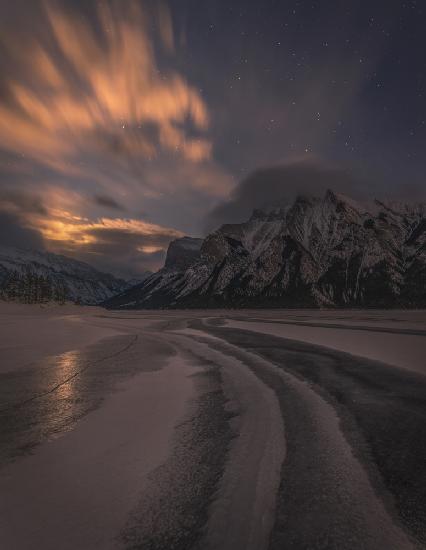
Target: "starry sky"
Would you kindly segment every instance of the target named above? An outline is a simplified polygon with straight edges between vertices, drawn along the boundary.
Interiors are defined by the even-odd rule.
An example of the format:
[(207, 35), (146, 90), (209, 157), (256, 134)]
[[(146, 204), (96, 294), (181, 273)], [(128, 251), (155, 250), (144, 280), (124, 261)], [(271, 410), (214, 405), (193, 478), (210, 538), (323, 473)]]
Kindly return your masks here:
[(426, 4), (420, 1), (371, 0), (367, 1), (209, 0), (70, 0), (54, 1), (0, 0), (0, 244), (44, 249), (74, 257), (124, 277), (137, 277), (143, 270), (160, 268), (168, 242), (184, 234), (202, 236), (224, 222), (245, 220), (252, 208), (285, 203), (299, 193), (322, 194), (327, 187), (361, 198), (374, 197), (404, 200), (425, 200), (426, 161)]

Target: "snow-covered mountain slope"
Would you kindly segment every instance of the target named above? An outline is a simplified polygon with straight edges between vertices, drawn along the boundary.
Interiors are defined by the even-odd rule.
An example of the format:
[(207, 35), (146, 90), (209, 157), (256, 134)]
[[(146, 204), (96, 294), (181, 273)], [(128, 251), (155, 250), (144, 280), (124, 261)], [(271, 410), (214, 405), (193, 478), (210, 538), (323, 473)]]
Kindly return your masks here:
[(87, 264), (64, 256), (51, 253), (0, 246), (0, 297), (7, 299), (14, 299), (29, 302), (36, 302), (53, 300), (62, 301), (69, 300), (77, 303), (94, 304), (102, 302), (129, 287), (128, 283), (111, 275), (99, 271)]
[[(108, 301), (106, 306), (116, 308), (194, 307), (299, 307), (308, 306), (383, 307), (426, 307), (426, 207), (425, 203), (413, 205), (376, 201), (368, 205), (362, 205), (349, 198), (329, 190), (323, 197), (298, 197), (290, 207), (269, 212), (256, 211), (246, 223), (224, 225), (205, 239), (199, 252), (189, 261), (170, 263), (169, 255), (164, 268), (150, 277), (140, 285)], [(168, 249), (174, 254), (176, 242)]]

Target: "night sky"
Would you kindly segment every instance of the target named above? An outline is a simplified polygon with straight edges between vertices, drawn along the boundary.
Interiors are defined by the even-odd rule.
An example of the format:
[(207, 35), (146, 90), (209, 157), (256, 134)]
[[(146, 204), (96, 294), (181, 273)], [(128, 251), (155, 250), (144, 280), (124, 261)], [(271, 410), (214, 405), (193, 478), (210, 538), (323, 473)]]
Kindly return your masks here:
[(363, 199), (374, 197), (409, 200), (425, 200), (426, 152), (426, 3), (419, 1), (248, 1), (194, 0), (93, 2), (89, 0), (71, 0), (53, 3), (0, 0), (0, 244), (47, 249), (80, 259), (128, 278), (161, 265), (168, 242), (183, 234), (201, 236), (224, 221), (242, 221), (253, 208), (286, 202), (299, 192), (322, 194), (327, 186)]

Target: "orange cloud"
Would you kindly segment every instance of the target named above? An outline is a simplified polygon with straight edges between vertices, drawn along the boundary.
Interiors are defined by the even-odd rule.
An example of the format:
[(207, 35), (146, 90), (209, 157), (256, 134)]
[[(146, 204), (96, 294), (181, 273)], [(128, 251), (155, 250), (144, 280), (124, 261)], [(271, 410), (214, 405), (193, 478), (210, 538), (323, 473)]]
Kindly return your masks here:
[[(55, 243), (67, 243), (69, 247), (73, 248), (85, 245), (98, 243), (108, 239), (108, 233), (121, 233), (143, 238), (171, 240), (183, 236), (181, 232), (174, 229), (134, 219), (106, 218), (101, 218), (97, 220), (91, 220), (74, 215), (70, 212), (58, 210), (51, 210), (48, 217), (32, 217), (32, 226), (40, 231), (51, 249), (55, 249)], [(149, 253), (166, 249), (166, 244), (162, 246), (147, 246), (141, 247), (141, 251)]]
[[(0, 156), (0, 169), (11, 177), (5, 193), (0, 196), (0, 209), (19, 217), (23, 226), (40, 231), (48, 249), (86, 259), (93, 254), (101, 265), (121, 270), (127, 260), (131, 263), (150, 255), (150, 266), (159, 261), (169, 241), (182, 235), (181, 231), (137, 219), (144, 210), (163, 220), (170, 218), (169, 224), (188, 229), (190, 216), (199, 217), (198, 207), (205, 199), (214, 200), (227, 194), (234, 181), (212, 158), (212, 144), (208, 135), (210, 120), (208, 109), (198, 90), (176, 71), (163, 69), (156, 58), (157, 48), (163, 48), (161, 60), (172, 63), (176, 45), (171, 14), (164, 0), (147, 3), (149, 11), (143, 11), (137, 1), (112, 0), (96, 2), (96, 21), (82, 18), (48, 0), (32, 30), (23, 39), (7, 29), (7, 22), (0, 22), (2, 46), (1, 59), (10, 70), (3, 73), (2, 86), (6, 92), (0, 97), (0, 152), (12, 153)], [(99, 217), (106, 209), (92, 199), (98, 195), (105, 195), (123, 205), (130, 219)], [(14, 193), (18, 191), (41, 200), (39, 209), (16, 204)]]
[[(88, 261), (100, 269), (120, 273), (124, 276), (135, 275), (148, 269), (158, 269), (163, 263), (164, 255), (171, 240), (182, 237), (183, 233), (172, 228), (132, 218), (115, 218), (103, 217), (92, 219), (76, 214), (74, 210), (49, 207), (44, 211), (37, 209), (27, 213), (25, 220), (19, 218), (22, 222), (22, 226), (29, 229), (35, 229), (41, 234), (44, 243), (50, 251)], [(8, 204), (0, 202), (0, 213), (4, 211), (19, 215), (19, 211), (6, 208)], [(77, 201), (73, 207), (79, 206)], [(71, 207), (72, 200), (68, 203)]]
[[(188, 84), (184, 78), (173, 72), (161, 72), (157, 64), (148, 30), (147, 18), (135, 3), (126, 3), (127, 12), (120, 3), (120, 9), (114, 10), (106, 3), (100, 3), (98, 16), (101, 32), (99, 36), (88, 23), (49, 4), (46, 13), (51, 35), (50, 44), (55, 41), (55, 47), (45, 45), (50, 40), (30, 40), (25, 44), (10, 43), (18, 59), (28, 59), (25, 81), (9, 80), (9, 90), (12, 101), (0, 105), (0, 147), (11, 152), (24, 153), (40, 163), (56, 168), (74, 160), (80, 153), (93, 151), (102, 146), (102, 141), (95, 138), (105, 132), (118, 150), (133, 158), (153, 157), (159, 149), (173, 152), (192, 162), (197, 162), (210, 158), (212, 144), (205, 138), (192, 139), (188, 127), (199, 133), (208, 130), (209, 118), (207, 108), (197, 90)], [(173, 51), (174, 45), (172, 21), (164, 3), (157, 11), (158, 28), (167, 51)], [(144, 130), (149, 124), (156, 129), (158, 139), (148, 135)]]
[(133, 218), (107, 217), (92, 218), (81, 214), (88, 199), (75, 192), (53, 186), (46, 189), (46, 193), (40, 197), (17, 196), (12, 193), (0, 196), (0, 210), (22, 216), (24, 214), (24, 226), (39, 231), (49, 249), (53, 251), (59, 251), (65, 246), (70, 250), (75, 250), (108, 241), (118, 234), (125, 236), (134, 244), (135, 250), (143, 246), (156, 247), (156, 251), (165, 250), (170, 240), (181, 237), (183, 233), (173, 228)]
[(155, 254), (155, 253), (163, 251), (164, 249), (163, 247), (155, 246), (140, 246), (142, 247), (138, 247), (137, 250), (146, 254)]

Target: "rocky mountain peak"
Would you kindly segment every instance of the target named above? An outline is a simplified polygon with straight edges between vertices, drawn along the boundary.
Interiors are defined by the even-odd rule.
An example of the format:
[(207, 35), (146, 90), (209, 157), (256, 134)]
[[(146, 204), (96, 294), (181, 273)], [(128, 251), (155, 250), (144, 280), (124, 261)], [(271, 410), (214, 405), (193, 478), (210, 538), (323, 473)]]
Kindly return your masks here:
[(250, 218), (249, 217), (249, 222), (257, 221), (258, 222), (270, 222), (280, 220), (284, 220), (288, 209), (283, 207), (277, 207), (268, 210), (258, 209), (254, 209)]
[(200, 252), (203, 241), (203, 239), (189, 237), (189, 235), (172, 241), (168, 247), (165, 263), (165, 268), (168, 270), (180, 271), (188, 268), (200, 257)]
[[(225, 225), (211, 234), (202, 242), (198, 239), (190, 259), (181, 262), (171, 259), (182, 254), (180, 245), (171, 243), (165, 268), (150, 278), (130, 295), (109, 302), (110, 307), (305, 307), (325, 306), (348, 307), (426, 307), (426, 282), (425, 209), (421, 204), (397, 206), (376, 201), (373, 206), (361, 204), (350, 197), (328, 190), (323, 197), (298, 196), (288, 208), (268, 211), (255, 210), (247, 222)], [(169, 267), (170, 261), (175, 266), (171, 276)]]

